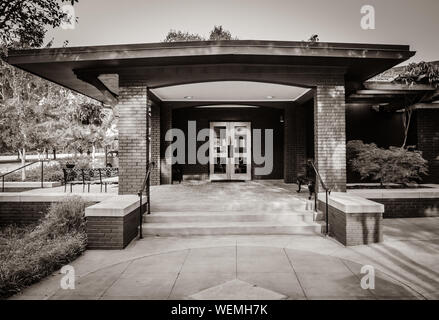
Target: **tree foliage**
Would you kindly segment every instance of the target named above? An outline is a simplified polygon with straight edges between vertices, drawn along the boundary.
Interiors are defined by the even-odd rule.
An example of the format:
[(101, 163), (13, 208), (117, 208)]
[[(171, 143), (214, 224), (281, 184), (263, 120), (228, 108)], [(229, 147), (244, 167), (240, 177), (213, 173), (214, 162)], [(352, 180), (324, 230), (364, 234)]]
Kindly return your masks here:
[(233, 37), (230, 31), (224, 29), (221, 25), (216, 27), (216, 24), (210, 32), (208, 38), (195, 33), (190, 33), (186, 31), (182, 31), (171, 29), (165, 37), (164, 42), (177, 42), (198, 41), (203, 41), (208, 40), (212, 41), (227, 40), (239, 40)]
[(403, 83), (408, 85), (419, 84), (429, 84), (434, 86), (439, 87), (439, 65), (428, 62), (422, 62), (418, 63), (411, 63), (405, 67), (403, 71), (394, 81), (396, 82)]
[(70, 18), (61, 8), (62, 3), (67, 2), (72, 5), (79, 0), (2, 0), (0, 3), (0, 43), (2, 47), (8, 47), (14, 44), (19, 44), (20, 47), (40, 47), (43, 43), (47, 27), (59, 27), (63, 21)]
[(410, 151), (406, 149), (397, 147), (391, 147), (388, 149), (379, 148), (375, 143), (367, 144), (360, 140), (354, 140), (347, 143), (347, 155), (348, 163), (352, 169), (360, 174), (362, 180), (369, 178), (382, 184), (391, 183), (396, 183), (407, 184), (414, 181), (418, 181), (422, 180), (421, 175), (428, 174), (427, 160), (423, 159), (421, 152), (417, 151)]
[(238, 40), (237, 38), (233, 38), (231, 32), (227, 30), (223, 29), (222, 25), (218, 26), (215, 25), (213, 29), (213, 30), (210, 31), (209, 39), (210, 41), (229, 40)]
[(163, 42), (175, 42), (196, 41), (200, 41), (205, 40), (203, 37), (198, 34), (191, 33), (178, 30), (178, 31), (171, 29), (166, 36), (166, 37)]
[[(110, 129), (114, 131), (114, 117), (112, 111), (104, 108), (96, 101), (18, 69), (0, 60), (0, 151), (33, 150), (41, 151), (52, 149), (61, 149), (78, 152), (87, 151), (94, 147), (102, 147), (111, 142), (107, 138)], [(114, 132), (109, 135), (115, 137)]]

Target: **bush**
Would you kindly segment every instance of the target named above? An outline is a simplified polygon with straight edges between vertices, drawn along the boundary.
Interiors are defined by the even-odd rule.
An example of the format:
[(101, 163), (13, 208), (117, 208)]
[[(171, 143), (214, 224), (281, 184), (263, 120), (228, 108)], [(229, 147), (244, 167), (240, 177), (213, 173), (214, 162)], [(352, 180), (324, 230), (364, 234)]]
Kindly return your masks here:
[(41, 222), (29, 236), (42, 236), (46, 238), (53, 239), (61, 235), (67, 235), (73, 232), (78, 232), (85, 233), (85, 223), (84, 214), (86, 206), (85, 202), (79, 197), (72, 197), (62, 202), (54, 203), (52, 204), (44, 218)]
[(359, 140), (354, 140), (347, 143), (347, 154), (348, 164), (352, 169), (360, 174), (362, 180), (369, 178), (374, 181), (378, 181), (382, 184), (391, 183), (409, 184), (409, 183), (422, 180), (421, 175), (428, 175), (427, 161), (422, 158), (421, 152), (417, 151), (410, 151), (406, 149), (397, 147), (391, 147), (388, 149), (379, 148), (375, 143), (365, 144)]
[[(62, 181), (64, 178), (62, 167), (59, 163), (55, 161), (51, 161), (50, 163), (45, 163), (43, 172), (44, 180), (45, 181), (53, 182)], [(37, 181), (37, 182), (41, 181), (41, 164), (37, 164), (26, 170), (26, 181)], [(6, 181), (21, 181), (21, 169), (5, 177)]]
[(73, 197), (60, 203), (54, 203), (49, 209), (47, 214), (34, 229), (27, 227), (23, 228), (7, 227), (0, 231), (0, 298), (6, 298), (18, 292), (25, 287), (40, 280), (77, 258), (86, 249), (86, 239), (84, 213), (85, 203), (78, 197)]
[(84, 156), (76, 157), (68, 159), (64, 159), (60, 160), (59, 161), (62, 167), (66, 167), (66, 163), (73, 164), (74, 164), (76, 169), (85, 169), (94, 168), (105, 167), (105, 157), (96, 156), (94, 161), (93, 161), (91, 156), (85, 155)]

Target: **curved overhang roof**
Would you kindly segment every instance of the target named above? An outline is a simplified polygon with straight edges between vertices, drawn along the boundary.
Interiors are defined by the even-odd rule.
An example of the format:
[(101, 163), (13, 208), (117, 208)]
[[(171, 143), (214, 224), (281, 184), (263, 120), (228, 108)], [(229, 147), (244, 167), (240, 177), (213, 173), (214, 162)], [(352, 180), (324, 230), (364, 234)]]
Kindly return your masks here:
[(102, 75), (117, 74), (123, 78), (143, 81), (152, 88), (195, 82), (236, 80), (237, 81), (254, 81), (307, 86), (309, 82), (297, 80), (293, 76), (298, 74), (306, 76), (332, 74), (342, 74), (346, 83), (360, 83), (408, 59), (415, 54), (407, 45), (359, 44), (345, 43), (265, 41), (251, 40), (231, 40), (229, 41), (205, 41), (139, 44), (38, 49), (24, 50), (13, 50), (9, 53), (8, 62), (17, 67), (103, 102), (106, 100), (105, 92), (117, 95), (116, 90), (110, 90), (99, 80)]

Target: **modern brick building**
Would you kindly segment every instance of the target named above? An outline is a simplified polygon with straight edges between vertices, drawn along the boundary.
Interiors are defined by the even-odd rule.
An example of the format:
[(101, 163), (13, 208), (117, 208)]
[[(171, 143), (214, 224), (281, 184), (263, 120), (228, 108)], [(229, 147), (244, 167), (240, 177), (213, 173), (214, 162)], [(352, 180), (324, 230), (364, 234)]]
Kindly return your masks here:
[[(430, 163), (429, 182), (439, 182), (439, 133), (437, 127), (439, 116), (438, 104), (433, 103), (437, 89), (424, 85), (407, 86), (372, 78), (410, 58), (415, 54), (408, 46), (397, 45), (263, 41), (237, 41), (159, 43), (13, 51), (8, 58), (13, 65), (108, 104), (116, 105), (119, 115), (119, 151), (120, 161), (119, 194), (135, 194), (142, 183), (149, 160), (155, 163), (152, 174), (152, 184), (172, 184), (173, 174), (170, 155), (165, 152), (171, 143), (164, 138), (170, 129), (180, 129), (186, 136), (186, 150), (190, 150), (192, 142), (187, 137), (197, 135), (201, 129), (212, 129), (208, 149), (209, 161), (205, 163), (196, 162), (190, 152), (186, 152), (183, 165), (179, 167), (184, 179), (237, 180), (260, 179), (282, 179), (288, 183), (295, 182), (307, 159), (314, 159), (323, 179), (332, 190), (344, 192), (349, 176), (346, 169), (346, 141), (356, 139), (377, 143), (381, 146), (402, 145), (403, 133), (399, 101), (408, 94), (430, 98), (426, 100), (416, 99), (414, 123), (409, 134), (409, 144), (416, 144)], [(256, 169), (262, 165), (256, 161), (252, 143), (256, 138), (254, 129), (273, 129), (273, 170), (268, 174), (258, 174)], [(188, 133), (188, 121), (196, 124), (196, 130)], [(197, 151), (204, 143), (199, 140), (195, 146)], [(232, 152), (238, 152), (240, 156), (234, 157)], [(239, 159), (233, 164), (230, 158)]]

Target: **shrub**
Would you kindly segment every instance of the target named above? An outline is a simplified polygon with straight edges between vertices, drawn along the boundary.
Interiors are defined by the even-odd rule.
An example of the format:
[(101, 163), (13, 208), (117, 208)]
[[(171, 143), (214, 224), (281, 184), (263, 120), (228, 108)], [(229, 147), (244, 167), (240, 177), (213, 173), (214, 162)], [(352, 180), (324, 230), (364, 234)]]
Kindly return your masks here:
[(25, 287), (49, 275), (64, 265), (72, 261), (86, 249), (86, 235), (84, 225), (84, 214), (85, 204), (80, 198), (75, 197), (60, 203), (53, 204), (49, 209), (47, 214), (33, 230), (29, 227), (22, 228), (8, 227), (0, 231), (0, 298), (5, 298), (18, 292)]
[[(45, 181), (53, 182), (62, 181), (64, 177), (61, 165), (55, 161), (48, 162), (50, 163), (45, 163), (43, 172), (44, 180)], [(26, 170), (26, 181), (41, 181), (41, 164), (37, 164)], [(21, 169), (5, 177), (6, 181), (21, 181)]]
[(422, 156), (421, 152), (417, 151), (410, 151), (406, 149), (397, 147), (391, 147), (388, 149), (379, 148), (376, 144), (365, 144), (359, 140), (348, 141), (347, 148), (347, 154), (348, 164), (352, 169), (360, 174), (362, 180), (369, 178), (374, 181), (378, 181), (382, 184), (389, 183), (394, 183), (407, 184), (411, 182), (422, 180), (421, 175), (428, 173), (427, 162)]
[(86, 206), (85, 202), (79, 197), (72, 197), (64, 201), (52, 204), (44, 218), (41, 222), (29, 236), (41, 236), (52, 239), (62, 235), (67, 235), (73, 232), (78, 232), (85, 233), (85, 223), (84, 214)]

